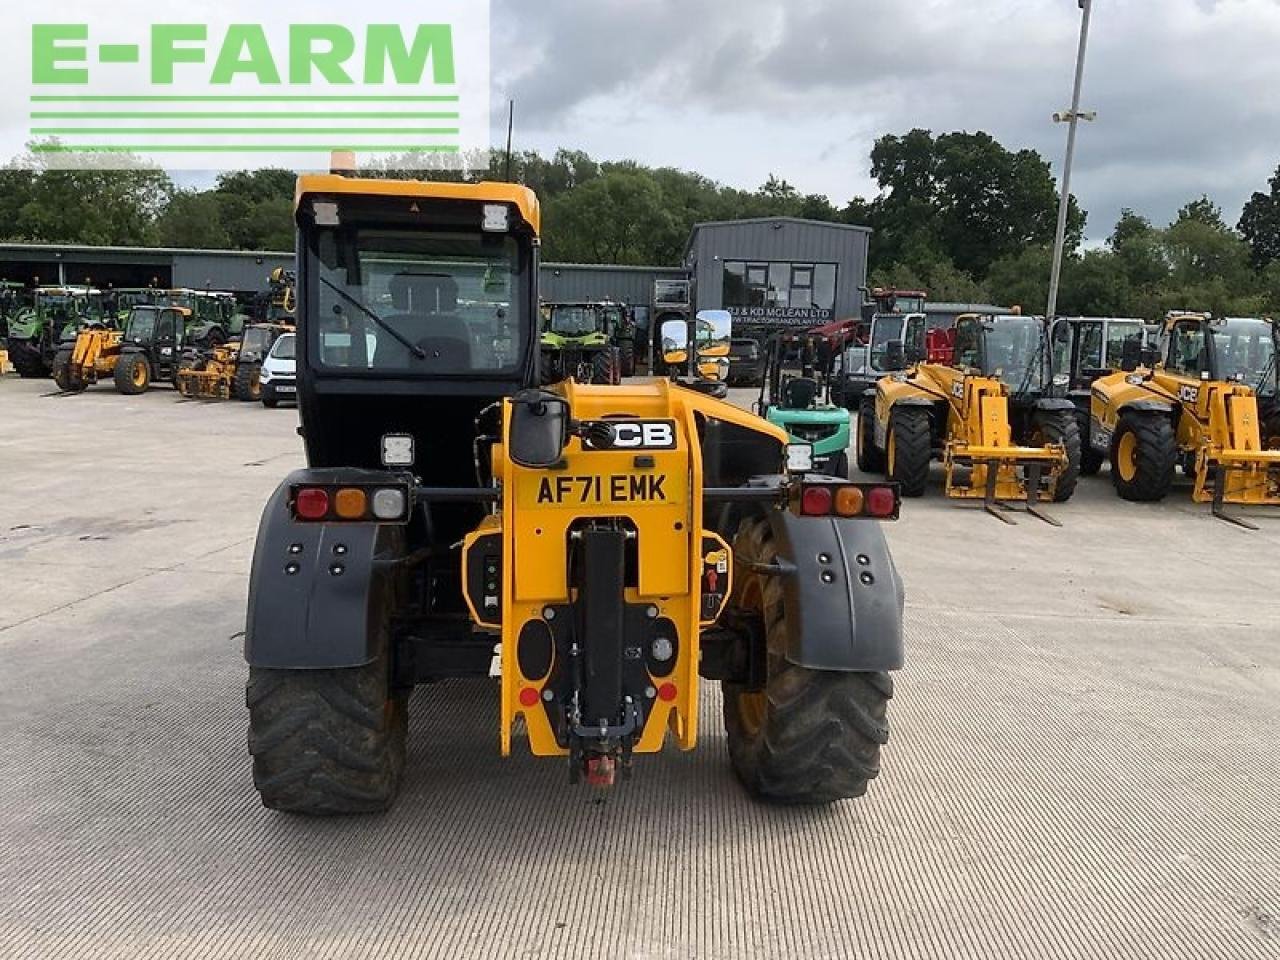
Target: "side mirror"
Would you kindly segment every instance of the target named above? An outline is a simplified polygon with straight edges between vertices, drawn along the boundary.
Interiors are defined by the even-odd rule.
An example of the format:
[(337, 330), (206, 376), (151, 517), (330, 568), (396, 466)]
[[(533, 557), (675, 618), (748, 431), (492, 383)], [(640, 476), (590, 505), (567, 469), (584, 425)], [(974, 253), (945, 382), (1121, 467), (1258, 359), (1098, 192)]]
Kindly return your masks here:
[(673, 365), (684, 363), (687, 358), (688, 342), (688, 323), (683, 320), (667, 320), (662, 325), (660, 329), (663, 359), (665, 363)]
[(1135, 337), (1126, 338), (1122, 346), (1121, 362), (1120, 367), (1123, 372), (1130, 373), (1136, 370), (1143, 362), (1143, 355), (1144, 351), (1140, 339)]
[(561, 460), (568, 435), (569, 413), (567, 402), (559, 395), (536, 389), (519, 391), (511, 401), (511, 421), (508, 440), (510, 458), (520, 466), (535, 469), (547, 469)]
[(899, 340), (891, 340), (886, 345), (882, 365), (886, 371), (899, 371), (907, 368), (907, 360), (903, 342)]
[(730, 352), (732, 332), (732, 316), (727, 310), (703, 310), (697, 312), (696, 319), (698, 353), (699, 357), (727, 357)]

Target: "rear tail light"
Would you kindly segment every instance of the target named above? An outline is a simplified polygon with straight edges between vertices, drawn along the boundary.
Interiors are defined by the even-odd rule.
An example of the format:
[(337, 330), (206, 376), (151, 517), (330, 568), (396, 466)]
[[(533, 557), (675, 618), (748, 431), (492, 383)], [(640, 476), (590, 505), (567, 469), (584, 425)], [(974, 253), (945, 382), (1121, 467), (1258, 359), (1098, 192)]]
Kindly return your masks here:
[(866, 497), (861, 488), (854, 486), (838, 488), (835, 493), (835, 512), (842, 516), (856, 516), (862, 513)]
[(358, 488), (345, 488), (338, 490), (334, 498), (334, 511), (340, 519), (353, 520), (361, 519), (366, 513), (368, 505), (368, 500), (364, 491)]
[(290, 506), (292, 515), (299, 521), (401, 523), (408, 522), (410, 505), (407, 485), (369, 484), (336, 484), (324, 485), (308, 484), (294, 487), (291, 492)]
[(300, 519), (309, 520), (322, 520), (328, 514), (330, 502), (327, 490), (320, 488), (303, 488), (296, 491), (294, 497), (294, 512)]
[(800, 504), (802, 514), (809, 516), (826, 516), (831, 514), (833, 502), (832, 491), (830, 487), (824, 486), (807, 486), (802, 490)]
[(871, 516), (880, 517), (896, 516), (899, 506), (897, 490), (882, 486), (871, 489), (867, 496), (867, 511)]
[(898, 485), (890, 483), (855, 483), (833, 479), (801, 483), (798, 497), (793, 502), (793, 508), (802, 516), (868, 517), (877, 519), (894, 520), (898, 518), (900, 506), (900, 495)]

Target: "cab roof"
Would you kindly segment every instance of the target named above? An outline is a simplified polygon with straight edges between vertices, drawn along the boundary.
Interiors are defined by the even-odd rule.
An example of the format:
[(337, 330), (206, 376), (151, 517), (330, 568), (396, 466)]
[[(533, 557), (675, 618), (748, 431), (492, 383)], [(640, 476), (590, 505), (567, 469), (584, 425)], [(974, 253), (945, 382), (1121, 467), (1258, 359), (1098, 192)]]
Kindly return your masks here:
[(298, 177), (295, 198), (295, 211), (305, 196), (317, 194), (457, 200), (467, 200), (479, 202), (509, 203), (516, 207), (522, 219), (528, 223), (536, 233), (541, 234), (540, 203), (535, 193), (527, 187), (517, 184), (488, 181), (470, 184), (412, 180), (377, 179), (363, 179), (330, 174), (309, 174)]

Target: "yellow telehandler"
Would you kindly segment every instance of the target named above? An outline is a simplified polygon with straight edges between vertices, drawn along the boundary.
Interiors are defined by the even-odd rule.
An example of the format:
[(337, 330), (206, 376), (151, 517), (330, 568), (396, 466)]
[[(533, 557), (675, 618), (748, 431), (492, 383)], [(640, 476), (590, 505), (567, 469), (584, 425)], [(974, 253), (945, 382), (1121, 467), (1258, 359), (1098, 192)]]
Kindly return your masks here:
[(1280, 338), (1275, 321), (1269, 318), (1218, 318), (1202, 313), (1172, 312), (1165, 319), (1159, 350), (1150, 351), (1143, 366), (1127, 363), (1127, 369), (1094, 382), (1091, 397), (1091, 442), (1096, 451), (1110, 458), (1113, 485), (1122, 498), (1134, 501), (1159, 501), (1169, 493), (1177, 469), (1194, 478), (1193, 501), (1211, 503), (1214, 516), (1254, 529), (1252, 522), (1225, 513), (1225, 505), (1280, 505), (1280, 411), (1277, 407), (1277, 348)]
[(1009, 501), (1022, 501), (1028, 513), (1054, 525), (1061, 525), (1037, 505), (1044, 499), (1061, 503), (1072, 497), (1080, 471), (1081, 447), (1073, 403), (1065, 397), (1066, 377), (1054, 372), (1047, 327), (1042, 318), (1017, 314), (997, 316), (970, 314), (959, 316), (951, 329), (927, 331), (923, 314), (908, 317), (904, 341), (890, 342), (882, 365), (893, 372), (877, 380), (873, 422), (865, 422), (866, 404), (856, 434), (858, 464), (865, 470), (882, 471), (902, 486), (903, 496), (921, 496), (926, 490), (932, 460), (938, 456), (944, 463), (947, 497), (983, 500), (986, 511), (1009, 524), (1015, 522), (1005, 514)]
[(538, 201), (525, 187), (500, 183), (458, 184), (307, 175), (298, 184), (297, 388), (308, 466), (286, 477), (264, 509), (252, 564), (246, 628), (250, 754), (263, 804), (309, 815), (379, 811), (393, 803), (405, 765), (408, 697), (415, 685), (459, 677), (491, 678), (498, 688), (493, 742), (504, 755), (517, 748), (567, 761), (569, 777), (603, 790), (631, 771), (633, 757), (697, 743), (702, 678), (721, 683), (729, 755), (740, 780), (755, 795), (780, 803), (825, 803), (862, 794), (879, 769), (894, 671), (902, 664), (902, 587), (878, 521), (897, 518), (898, 490), (888, 482), (858, 484), (810, 473), (812, 449), (743, 410), (665, 379), (639, 384), (539, 386)]

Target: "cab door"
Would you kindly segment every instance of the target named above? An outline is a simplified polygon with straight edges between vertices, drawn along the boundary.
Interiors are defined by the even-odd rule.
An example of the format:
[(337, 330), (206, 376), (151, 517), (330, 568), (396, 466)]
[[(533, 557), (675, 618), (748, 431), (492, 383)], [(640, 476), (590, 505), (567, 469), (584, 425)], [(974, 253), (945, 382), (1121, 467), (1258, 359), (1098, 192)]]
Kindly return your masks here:
[(1204, 322), (1197, 320), (1182, 320), (1175, 324), (1167, 340), (1163, 369), (1156, 372), (1156, 381), (1177, 398), (1184, 408), (1195, 412), (1193, 417), (1183, 416), (1178, 418), (1178, 438), (1180, 446), (1190, 446), (1198, 443), (1202, 432), (1201, 423), (1207, 420), (1209, 393), (1207, 382), (1212, 376), (1209, 338)]
[(182, 327), (182, 316), (179, 311), (172, 309), (162, 309), (157, 319), (152, 350), (153, 364), (155, 368), (153, 377), (157, 380), (173, 380), (176, 376), (180, 343), (179, 332)]

